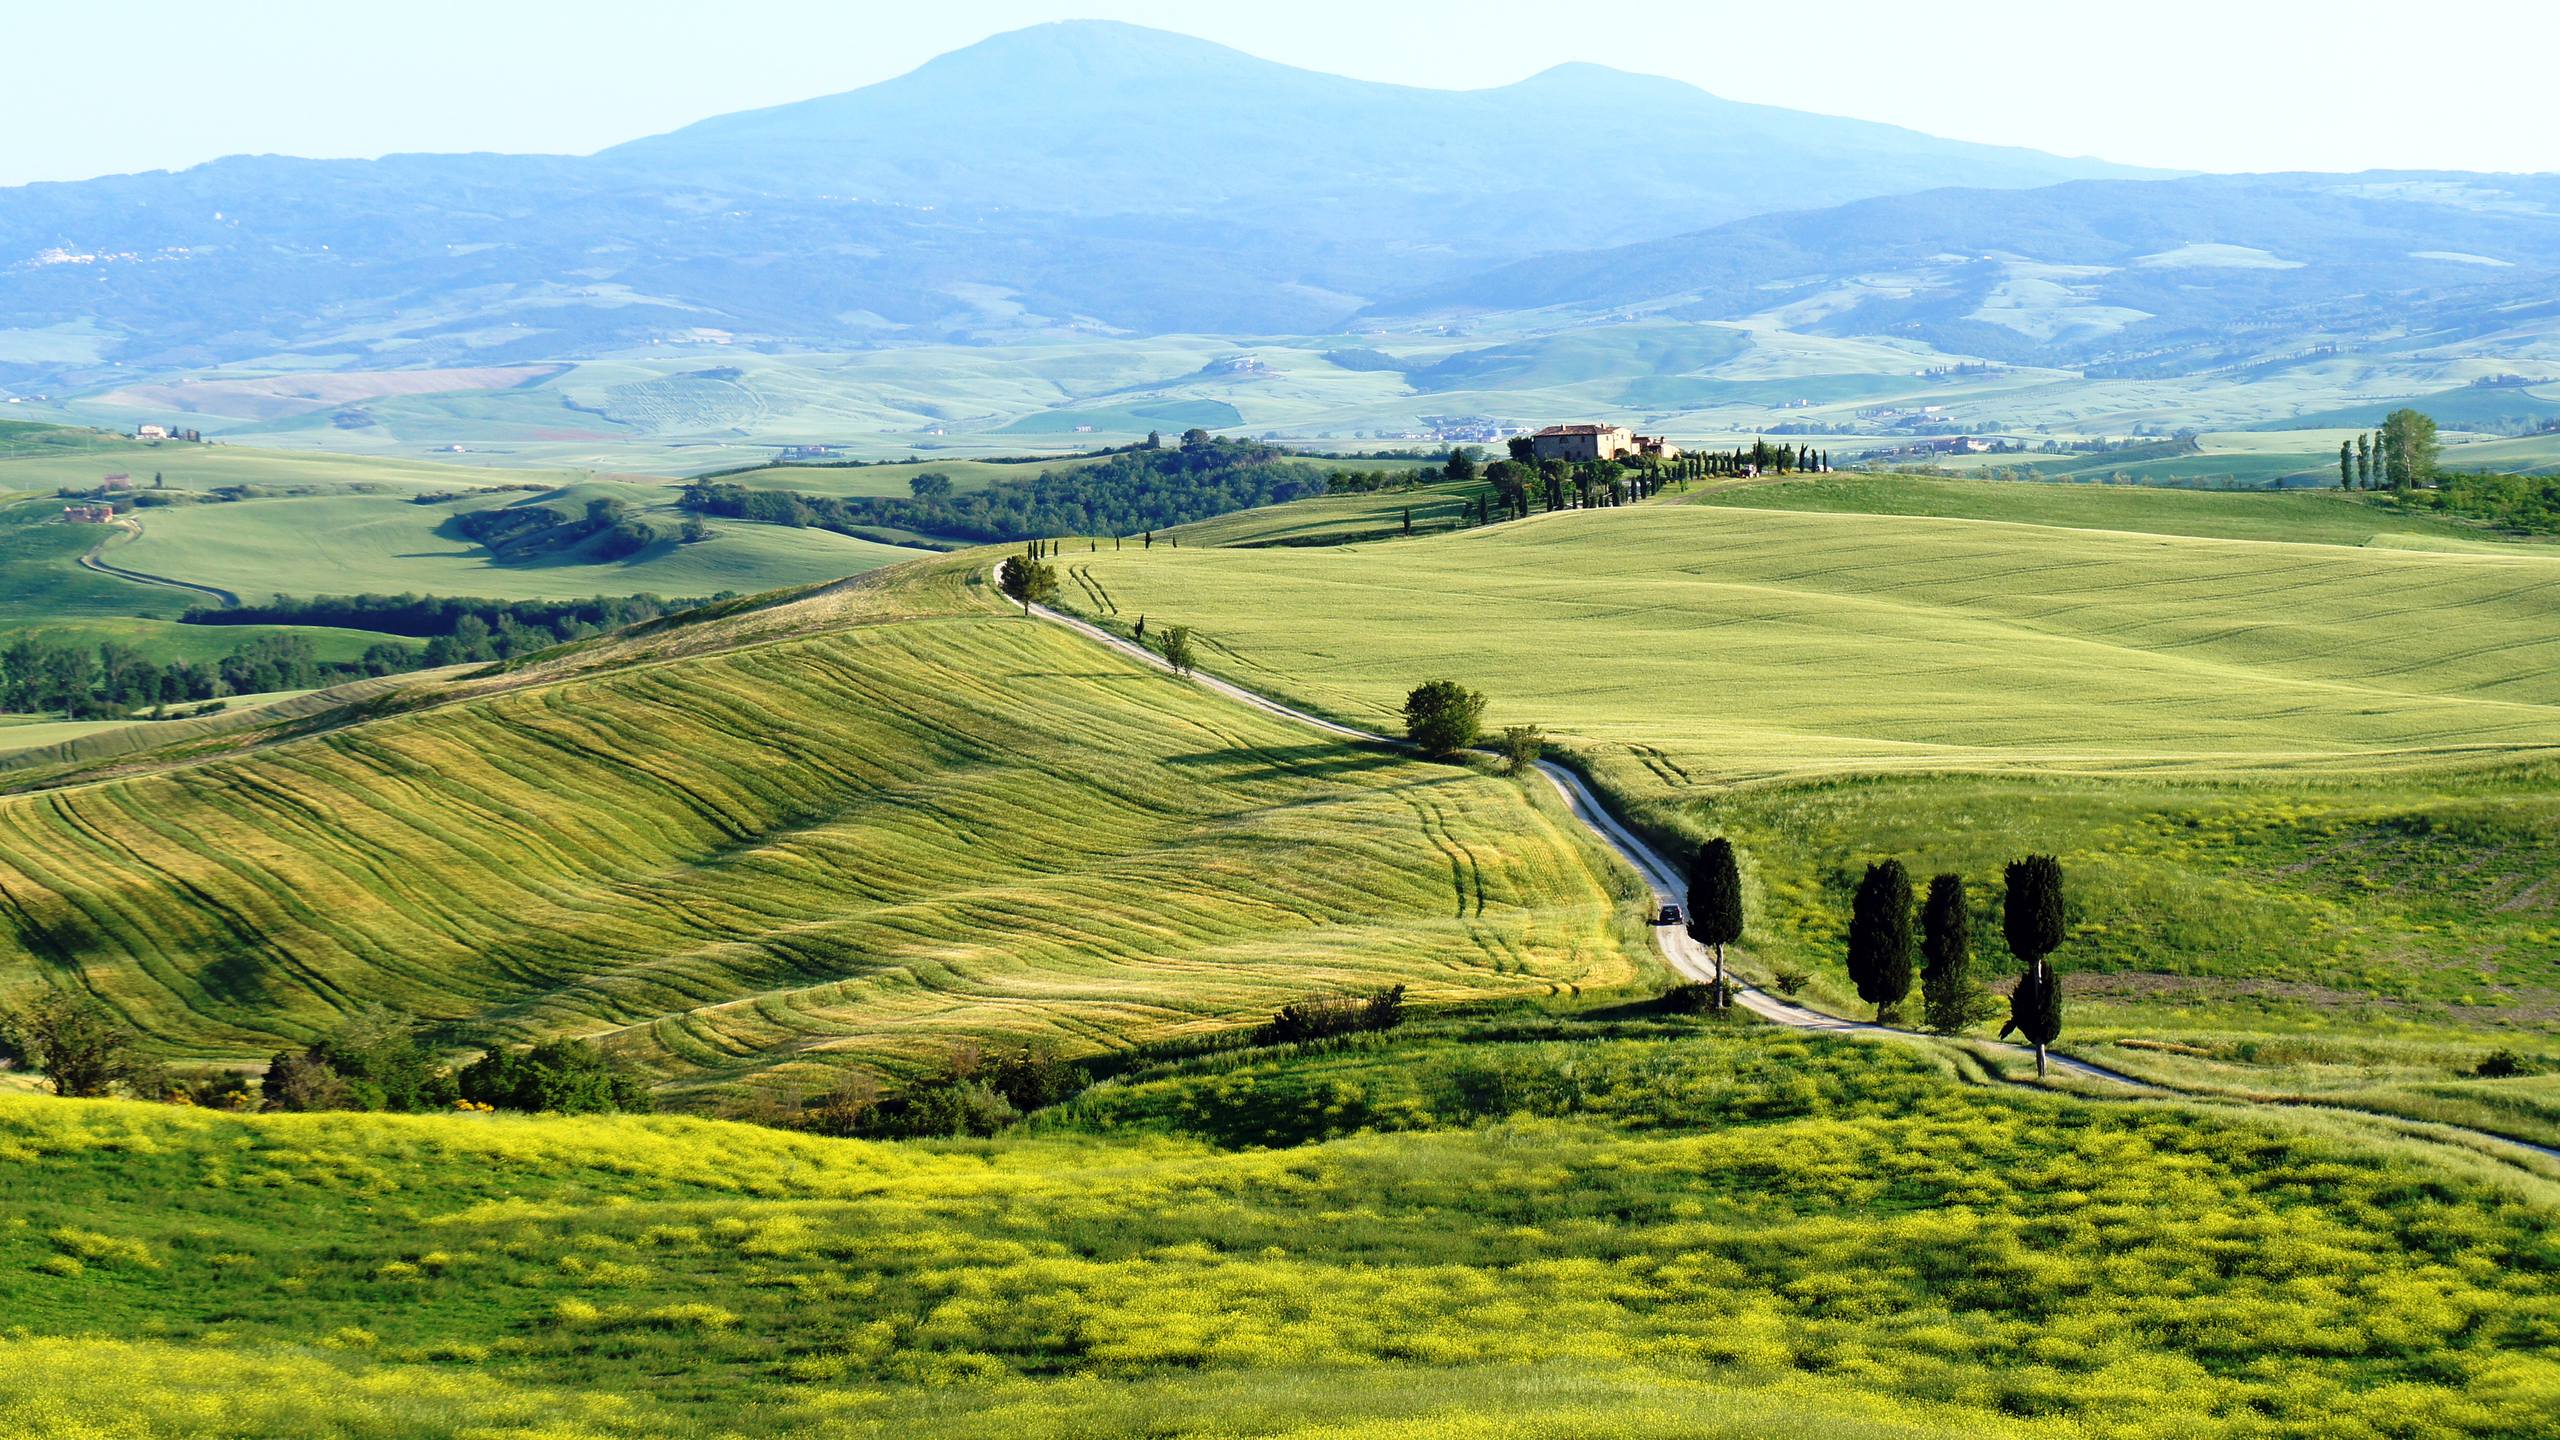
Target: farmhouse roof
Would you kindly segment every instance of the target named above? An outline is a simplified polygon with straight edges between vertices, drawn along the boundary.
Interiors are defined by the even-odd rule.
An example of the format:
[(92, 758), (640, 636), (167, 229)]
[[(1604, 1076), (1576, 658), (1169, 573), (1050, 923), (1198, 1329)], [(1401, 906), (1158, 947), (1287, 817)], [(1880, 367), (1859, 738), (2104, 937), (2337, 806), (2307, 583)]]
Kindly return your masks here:
[(1596, 435), (1622, 429), (1625, 427), (1591, 424), (1566, 424), (1549, 426), (1535, 432), (1536, 436), (1569, 436)]

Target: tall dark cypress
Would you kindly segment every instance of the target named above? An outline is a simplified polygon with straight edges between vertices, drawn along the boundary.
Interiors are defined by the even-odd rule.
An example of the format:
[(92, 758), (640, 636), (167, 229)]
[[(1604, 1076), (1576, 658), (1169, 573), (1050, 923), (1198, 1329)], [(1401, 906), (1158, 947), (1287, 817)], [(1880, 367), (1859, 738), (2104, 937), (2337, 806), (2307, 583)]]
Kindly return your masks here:
[(2014, 1028), (2035, 1047), (2038, 1076), (2046, 1074), (2047, 1048), (2060, 1033), (2060, 986), (2046, 959), (2064, 938), (2063, 876), (2057, 860), (2050, 856), (2030, 856), (2006, 867), (2003, 918), (2004, 937), (2025, 968), (2011, 999), (2011, 1016), (2000, 1032), (2004, 1039)]
[(1720, 836), (1706, 841), (1692, 861), (1688, 889), (1688, 934), (1699, 943), (1714, 946), (1716, 958), (1715, 994), (1718, 1007), (1727, 1003), (1724, 946), (1739, 941), (1743, 926), (1743, 908), (1740, 882), (1734, 849), (1728, 839)]
[(1973, 1021), (1973, 990), (1969, 974), (1971, 942), (1969, 905), (1961, 876), (1944, 872), (1932, 878), (1922, 909), (1922, 947), (1924, 962), (1921, 980), (1924, 1016), (1928, 1027), (1939, 1034), (1959, 1034)]
[(1898, 860), (1890, 859), (1869, 866), (1854, 897), (1848, 937), (1848, 969), (1862, 999), (1877, 1006), (1877, 1023), (1886, 1023), (1894, 1007), (1908, 995), (1913, 982), (1911, 915), (1913, 895), (1907, 872)]

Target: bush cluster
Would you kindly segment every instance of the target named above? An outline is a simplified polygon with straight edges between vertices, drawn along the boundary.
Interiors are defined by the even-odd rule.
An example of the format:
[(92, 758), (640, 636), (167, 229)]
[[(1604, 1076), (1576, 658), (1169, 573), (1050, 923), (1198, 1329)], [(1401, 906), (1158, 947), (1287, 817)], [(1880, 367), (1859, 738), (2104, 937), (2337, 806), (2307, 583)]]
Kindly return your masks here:
[(1405, 987), (1399, 984), (1371, 991), (1309, 996), (1285, 1005), (1254, 1034), (1258, 1044), (1302, 1043), (1338, 1035), (1391, 1030), (1403, 1022)]

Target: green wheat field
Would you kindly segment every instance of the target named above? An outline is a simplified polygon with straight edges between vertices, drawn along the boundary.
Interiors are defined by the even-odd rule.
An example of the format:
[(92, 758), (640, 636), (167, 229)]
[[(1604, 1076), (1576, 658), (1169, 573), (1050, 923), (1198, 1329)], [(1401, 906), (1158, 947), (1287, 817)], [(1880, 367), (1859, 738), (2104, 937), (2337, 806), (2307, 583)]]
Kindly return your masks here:
[[(1294, 505), (1206, 523), (1181, 546), (1065, 553), (1069, 601), (1112, 624), (1192, 625), (1211, 669), (1347, 721), (1393, 732), (1406, 688), (1444, 674), (1489, 695), (1488, 726), (1531, 722), (1675, 854), (1712, 832), (1732, 835), (1745, 851), (1750, 972), (1804, 971), (1817, 998), (1854, 1012), (1840, 957), (1847, 901), (1866, 862), (1888, 855), (1966, 877), (1996, 967), (2000, 869), (2024, 848), (2052, 850), (2072, 877), (2073, 1044), (2119, 1068), (2230, 1093), (2359, 1103), (2549, 1140), (2560, 1139), (2560, 1080), (2472, 1078), (2472, 1065), (2499, 1047), (2550, 1055), (2560, 1003), (2560, 756), (2560, 552), (2412, 522), (2346, 496), (2217, 494), (1867, 477), (1827, 478), (1674, 494), (1642, 506), (1548, 515), (1461, 533), (1307, 548)], [(1397, 522), (1405, 496), (1360, 497), (1370, 521)], [(1327, 524), (1363, 529), (1345, 498)]]

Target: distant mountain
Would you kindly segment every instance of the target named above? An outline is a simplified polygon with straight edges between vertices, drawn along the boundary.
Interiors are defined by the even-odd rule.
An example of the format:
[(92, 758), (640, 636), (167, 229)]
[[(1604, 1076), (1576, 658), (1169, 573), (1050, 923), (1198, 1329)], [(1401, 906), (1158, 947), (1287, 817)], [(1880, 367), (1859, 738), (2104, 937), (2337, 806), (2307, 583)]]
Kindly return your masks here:
[(942, 207), (1241, 220), (1396, 250), (1521, 254), (1619, 243), (1743, 216), (1939, 186), (2026, 187), (2085, 177), (2139, 175), (2132, 168), (1940, 139), (1897, 127), (1724, 100), (1683, 83), (1586, 64), (1563, 64), (1512, 85), (1469, 92), (1375, 84), (1283, 66), (1197, 39), (1112, 22), (1057, 23), (998, 36), (881, 84), (839, 95), (719, 118), (605, 151), (598, 158), (661, 179)]
[(1892, 127), (1725, 101), (1675, 82), (1571, 64), (1496, 90), (1452, 92), (1379, 85), (1285, 67), (1179, 35), (1079, 21), (1005, 34), (860, 91), (710, 121), (585, 157), (401, 156), (366, 162), (237, 157), (188, 170), (0, 190), (0, 379), (85, 383), (108, 375), (247, 360), (326, 367), (512, 362), (705, 337), (784, 346), (838, 346), (892, 338), (993, 339), (1062, 326), (1135, 332), (1301, 332), (1329, 327), (1370, 301), (1546, 251), (1635, 241), (1766, 212), (1935, 186), (2008, 187), (2131, 172), (2115, 166), (1937, 139)]
[(1550, 309), (1562, 325), (1576, 312), (1617, 315), (1633, 310), (1696, 321), (1760, 318), (1798, 333), (1907, 338), (1960, 354), (2129, 375), (2173, 374), (2317, 354), (2333, 344), (2415, 351), (2476, 343), (2509, 353), (2546, 347), (2560, 324), (2560, 177), (2378, 172), (2076, 182), (2026, 191), (1940, 190), (1771, 216), (1628, 246), (1525, 260), (1374, 307), (1373, 319)]

